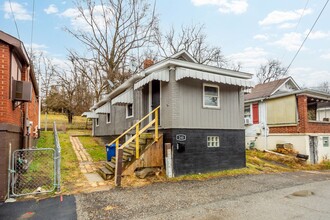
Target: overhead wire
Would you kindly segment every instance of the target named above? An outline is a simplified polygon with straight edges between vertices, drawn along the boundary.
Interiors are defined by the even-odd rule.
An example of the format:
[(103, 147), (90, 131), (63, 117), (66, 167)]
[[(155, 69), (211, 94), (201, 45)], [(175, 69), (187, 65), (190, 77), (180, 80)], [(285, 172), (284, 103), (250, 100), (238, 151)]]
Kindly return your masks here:
[[(303, 16), (305, 15), (305, 12), (309, 3), (309, 0), (307, 0), (303, 10), (300, 15), (300, 17), (298, 21), (298, 22), (295, 27), (295, 31), (293, 32), (296, 32), (298, 28), (298, 26), (299, 26)], [(283, 60), (287, 53), (287, 51), (285, 51), (283, 55), (281, 60)]]
[(297, 56), (300, 52), (303, 46), (308, 38), (310, 34), (314, 28), (319, 19), (327, 5), (329, 1), (330, 0), (327, 0), (322, 9), (317, 17), (308, 33), (301, 44), (299, 48), (292, 59), (290, 63), (286, 69), (284, 73), (284, 75), (287, 73), (292, 64), (295, 60)]
[(32, 57), (33, 53), (33, 38), (34, 28), (34, 24), (35, 8), (35, 0), (33, 0), (33, 10), (32, 15), (31, 34), (31, 35), (30, 51), (31, 51), (30, 57)]
[[(299, 48), (292, 59), (290, 63), (283, 74), (284, 75), (286, 75), (289, 69), (294, 61), (301, 50), (304, 44), (308, 38), (310, 34), (314, 28), (319, 19), (327, 5), (329, 1), (330, 0), (327, 0), (322, 9), (317, 17), (308, 33), (305, 37), (305, 38), (301, 44)], [(281, 81), (280, 78), (273, 88), (277, 88), (277, 87)], [(262, 97), (266, 97), (266, 96), (265, 92)], [(305, 7), (305, 9), (307, 5), (306, 3)]]
[(20, 36), (18, 27), (15, 16), (14, 12), (13, 12), (11, 0), (9, 0), (9, 4), (12, 16), (13, 16), (14, 21), (17, 33), (19, 40), (20, 38)]

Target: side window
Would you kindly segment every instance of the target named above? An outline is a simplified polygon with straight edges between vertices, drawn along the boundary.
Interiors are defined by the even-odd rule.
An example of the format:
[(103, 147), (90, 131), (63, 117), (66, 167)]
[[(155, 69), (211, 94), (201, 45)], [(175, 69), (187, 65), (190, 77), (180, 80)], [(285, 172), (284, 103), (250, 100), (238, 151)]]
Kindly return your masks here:
[(96, 126), (99, 126), (99, 118), (96, 118), (95, 120)]
[(127, 104), (126, 107), (126, 118), (130, 118), (133, 117), (133, 104)]
[(245, 124), (251, 124), (252, 120), (251, 113), (251, 105), (249, 104), (250, 105), (245, 105), (244, 108), (244, 120)]
[(111, 123), (111, 115), (112, 114), (108, 113), (106, 115), (106, 123), (108, 123), (106, 124)]
[(208, 108), (220, 108), (220, 97), (219, 86), (215, 85), (205, 84), (203, 84), (203, 107)]

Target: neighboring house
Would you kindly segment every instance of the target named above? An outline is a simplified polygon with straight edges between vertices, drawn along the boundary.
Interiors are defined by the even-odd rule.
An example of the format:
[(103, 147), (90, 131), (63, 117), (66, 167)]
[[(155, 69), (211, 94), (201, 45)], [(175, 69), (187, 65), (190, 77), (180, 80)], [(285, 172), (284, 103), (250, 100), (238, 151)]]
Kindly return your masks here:
[[(94, 114), (89, 115), (93, 120), (93, 136), (118, 136), (137, 121), (160, 105), (160, 131), (164, 136), (164, 143), (171, 143), (173, 152), (173, 171), (175, 176), (192, 173), (198, 173), (245, 167), (245, 135), (243, 119), (244, 89), (252, 86), (251, 79), (251, 74), (198, 64), (192, 56), (184, 50), (172, 56), (146, 68), (138, 74), (134, 75), (92, 108)], [(178, 150), (178, 144), (185, 147)]]
[(311, 163), (318, 163), (325, 159), (330, 159), (330, 148), (329, 144), (330, 134), (330, 94), (312, 90), (300, 89), (292, 78), (290, 77), (266, 83), (257, 85), (252, 89), (251, 93), (245, 95), (244, 119), (246, 127), (246, 145), (260, 149), (276, 149), (277, 144), (291, 143), (299, 153), (309, 155), (309, 159)]
[(24, 47), (23, 43), (19, 40), (1, 31), (0, 32), (0, 117), (0, 157), (0, 201), (4, 200), (7, 193), (8, 179), (8, 174), (9, 150), (11, 147), (11, 152), (23, 148), (29, 148), (35, 144), (35, 139), (38, 134), (38, 92), (37, 83), (31, 67), (29, 58)]

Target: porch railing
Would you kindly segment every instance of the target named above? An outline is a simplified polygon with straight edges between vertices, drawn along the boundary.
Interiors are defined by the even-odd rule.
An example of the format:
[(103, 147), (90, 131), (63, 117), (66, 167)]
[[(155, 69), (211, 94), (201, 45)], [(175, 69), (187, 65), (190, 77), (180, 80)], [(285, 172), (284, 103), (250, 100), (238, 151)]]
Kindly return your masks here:
[[(159, 137), (158, 130), (159, 123), (158, 118), (160, 106), (159, 106), (149, 113), (127, 130), (108, 145), (116, 144), (116, 149), (123, 149), (128, 145), (134, 140), (135, 140), (136, 154), (136, 159), (140, 158), (139, 136), (149, 128), (154, 125), (155, 125), (155, 130), (154, 141), (157, 142)], [(124, 137), (127, 133), (133, 130), (135, 127), (135, 134), (130, 138), (122, 145), (119, 148), (119, 142), (120, 138)], [(145, 126), (141, 129), (141, 123), (146, 119), (153, 114), (154, 114), (154, 119), (152, 120)]]

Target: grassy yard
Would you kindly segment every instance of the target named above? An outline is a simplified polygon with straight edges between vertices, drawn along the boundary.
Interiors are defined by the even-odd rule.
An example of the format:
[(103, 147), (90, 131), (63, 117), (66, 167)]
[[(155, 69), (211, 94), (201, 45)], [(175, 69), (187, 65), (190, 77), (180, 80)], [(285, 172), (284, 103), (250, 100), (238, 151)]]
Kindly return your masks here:
[(79, 139), (82, 144), (87, 151), (95, 162), (101, 161), (105, 161), (106, 159), (106, 151), (105, 146), (102, 145), (102, 147), (93, 137), (85, 136), (87, 137), (81, 136), (83, 137), (79, 137)]
[(75, 116), (73, 118), (73, 122), (72, 124), (68, 124), (68, 120), (66, 115), (64, 114), (57, 114), (51, 113), (49, 114), (41, 114), (41, 128), (45, 129), (47, 124), (47, 130), (52, 130), (54, 120), (56, 123), (58, 131), (59, 130), (65, 131), (68, 130), (78, 130), (91, 129), (91, 121), (86, 118), (87, 117)]
[[(70, 138), (70, 133), (59, 132), (59, 136), (61, 148), (61, 186), (62, 184), (61, 191), (64, 193), (73, 192), (79, 185), (83, 185), (82, 182), (86, 181), (84, 177), (79, 168), (79, 164), (74, 151), (71, 145)], [(54, 147), (54, 137), (52, 131), (43, 131), (39, 140), (37, 147)]]

